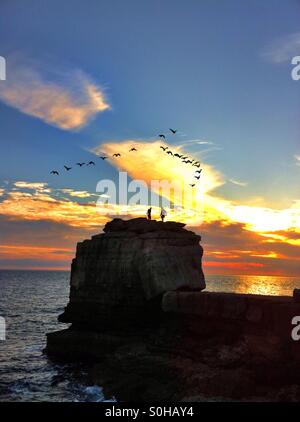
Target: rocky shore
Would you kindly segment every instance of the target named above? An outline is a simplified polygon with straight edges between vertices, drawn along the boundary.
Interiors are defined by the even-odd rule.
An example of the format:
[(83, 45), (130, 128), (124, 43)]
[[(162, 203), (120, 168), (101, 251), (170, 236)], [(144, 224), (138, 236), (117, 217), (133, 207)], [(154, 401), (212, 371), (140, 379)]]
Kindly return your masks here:
[(73, 324), (69, 329), (47, 334), (47, 352), (51, 358), (91, 362), (91, 382), (103, 386), (106, 397), (115, 397), (119, 400), (162, 401), (174, 400), (189, 401), (226, 400), (300, 401), (300, 343), (291, 339), (291, 320), (296, 315), (300, 315), (300, 302), (290, 297), (279, 297), (203, 292), (205, 282), (201, 264), (203, 250), (199, 243), (201, 237), (183, 228), (184, 224), (172, 222), (163, 223), (139, 218), (127, 221), (115, 219), (105, 225), (104, 232), (78, 244), (75, 258), (72, 263), (70, 301), (59, 320)]

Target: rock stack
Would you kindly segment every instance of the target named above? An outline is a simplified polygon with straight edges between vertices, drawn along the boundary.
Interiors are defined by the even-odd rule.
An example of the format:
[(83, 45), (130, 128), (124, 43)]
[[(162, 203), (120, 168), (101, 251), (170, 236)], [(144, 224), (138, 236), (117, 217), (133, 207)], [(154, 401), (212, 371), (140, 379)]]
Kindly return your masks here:
[(47, 335), (47, 354), (69, 360), (91, 360), (91, 383), (103, 386), (105, 397), (114, 397), (122, 401), (183, 401), (232, 399), (237, 400), (300, 400), (300, 341), (292, 337), (292, 330), (299, 329), (293, 325), (294, 316), (300, 315), (299, 291), (295, 291), (294, 298), (229, 293), (203, 292), (205, 282), (201, 264), (203, 250), (199, 243), (200, 237), (184, 228), (182, 223), (147, 221), (144, 217), (125, 221), (117, 218), (105, 225), (104, 232), (78, 244), (76, 256), (72, 264), (70, 301), (64, 312), (59, 318), (61, 322), (72, 323), (70, 328)]
[(102, 233), (82, 242), (77, 245), (76, 257), (72, 263), (70, 301), (63, 315), (60, 316), (60, 321), (72, 323), (74, 327), (78, 326), (101, 331), (124, 325), (130, 327), (154, 320), (158, 316), (160, 308), (159, 303), (164, 292), (180, 289), (195, 290), (201, 290), (205, 288), (205, 282), (201, 264), (203, 250), (199, 243), (201, 238), (192, 232), (185, 229), (183, 223), (149, 221), (144, 218), (136, 218), (129, 220), (115, 219), (106, 224)]

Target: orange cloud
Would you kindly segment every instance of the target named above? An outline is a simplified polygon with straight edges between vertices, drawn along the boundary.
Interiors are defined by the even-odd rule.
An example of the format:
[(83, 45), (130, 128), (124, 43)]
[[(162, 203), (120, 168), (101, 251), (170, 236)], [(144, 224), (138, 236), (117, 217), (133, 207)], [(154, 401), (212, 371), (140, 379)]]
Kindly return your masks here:
[[(225, 178), (211, 166), (202, 163), (203, 172), (196, 188), (196, 212), (190, 214), (188, 209), (177, 208), (168, 210), (168, 219), (184, 221), (201, 235), (204, 248), (204, 264), (207, 272), (234, 274), (271, 274), (296, 276), (300, 274), (300, 201), (294, 201), (288, 209), (280, 210), (237, 203), (217, 196), (216, 189), (224, 183)], [(80, 198), (97, 198), (97, 194), (69, 189), (52, 189), (43, 183), (15, 182), (15, 191), (7, 192), (1, 203), (0, 214), (8, 221), (28, 221), (32, 222), (45, 221), (58, 225), (68, 226), (70, 230), (83, 229), (87, 233), (97, 230), (98, 233), (106, 221), (114, 216), (122, 217), (145, 216), (146, 207), (142, 205), (110, 204), (96, 206), (96, 202), (79, 203)], [(156, 141), (147, 143), (135, 140), (128, 140), (121, 143), (107, 143), (98, 147), (93, 151), (97, 154), (104, 153), (108, 155), (112, 164), (122, 171), (127, 171), (131, 178), (144, 181), (150, 186), (153, 179), (173, 181), (180, 186), (193, 181), (195, 168), (182, 163), (180, 159), (168, 155), (160, 149), (161, 142)], [(165, 145), (172, 149), (173, 153), (185, 154), (181, 148)], [(159, 216), (159, 208), (153, 207), (153, 217)], [(177, 206), (178, 197), (176, 191), (172, 199)], [(115, 152), (121, 153), (121, 158), (112, 157)], [(137, 152), (128, 152), (134, 146)], [(157, 194), (162, 194), (159, 189), (153, 190)], [(76, 242), (77, 238), (73, 236), (71, 242)], [(194, 195), (190, 189), (188, 195)], [(68, 196), (62, 198), (61, 193)]]
[[(90, 119), (98, 113), (102, 112), (110, 108), (103, 91), (92, 82), (89, 79), (83, 72), (73, 71), (64, 74), (60, 74), (56, 81), (47, 79), (40, 71), (34, 69), (29, 65), (20, 65), (14, 60), (10, 60), (10, 77), (2, 84), (0, 84), (0, 100), (24, 113), (42, 120), (50, 124), (66, 130), (71, 130), (78, 129), (87, 124)], [(65, 80), (65, 85), (60, 81)]]
[[(257, 232), (272, 232), (300, 227), (300, 201), (294, 201), (289, 208), (282, 210), (242, 204), (223, 198), (218, 197), (215, 190), (225, 183), (225, 178), (212, 166), (202, 163), (202, 172), (200, 181), (196, 184), (195, 189), (186, 189), (186, 202), (193, 205), (194, 212), (192, 218), (187, 214), (182, 213), (181, 217), (187, 224), (198, 225), (200, 220), (207, 222), (213, 221), (234, 222), (245, 224), (248, 229)], [(181, 188), (195, 182), (195, 167), (182, 163), (181, 160), (165, 153), (160, 148), (162, 142), (156, 141), (147, 143), (139, 140), (127, 140), (120, 143), (108, 142), (94, 149), (95, 154), (105, 153), (111, 157), (111, 163), (120, 170), (125, 171), (134, 179), (144, 180), (150, 187), (152, 180), (171, 180)], [(187, 155), (193, 159), (200, 160), (191, 154), (186, 154), (181, 148), (164, 143), (167, 148), (175, 153)], [(129, 149), (134, 145), (138, 151), (130, 153)], [(112, 157), (115, 152), (121, 153), (121, 158)], [(181, 202), (181, 197), (173, 197), (175, 203)], [(154, 189), (155, 193), (160, 191)]]
[(28, 244), (30, 245), (0, 245), (0, 253), (1, 259), (17, 260), (26, 258), (26, 260), (41, 260), (70, 261), (72, 258), (74, 253), (73, 249), (61, 248), (53, 248), (47, 247), (35, 246)]

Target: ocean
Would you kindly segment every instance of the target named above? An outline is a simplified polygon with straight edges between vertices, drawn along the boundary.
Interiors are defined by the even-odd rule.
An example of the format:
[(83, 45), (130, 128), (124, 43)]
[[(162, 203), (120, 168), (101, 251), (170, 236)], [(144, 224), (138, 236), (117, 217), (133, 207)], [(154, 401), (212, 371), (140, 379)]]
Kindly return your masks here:
[[(101, 386), (89, 385), (88, 368), (82, 365), (68, 364), (59, 364), (50, 360), (43, 352), (45, 345), (46, 333), (66, 328), (66, 324), (57, 323), (57, 316), (62, 312), (68, 301), (69, 289), (69, 272), (59, 271), (30, 271), (0, 270), (0, 317), (5, 318), (6, 326), (6, 341), (0, 341), (0, 402), (7, 401), (50, 401), (89, 402), (106, 401)], [(206, 276), (207, 290), (246, 293), (281, 295), (291, 295), (294, 288), (300, 288), (300, 278), (285, 277), (247, 276), (232, 276), (210, 275)]]

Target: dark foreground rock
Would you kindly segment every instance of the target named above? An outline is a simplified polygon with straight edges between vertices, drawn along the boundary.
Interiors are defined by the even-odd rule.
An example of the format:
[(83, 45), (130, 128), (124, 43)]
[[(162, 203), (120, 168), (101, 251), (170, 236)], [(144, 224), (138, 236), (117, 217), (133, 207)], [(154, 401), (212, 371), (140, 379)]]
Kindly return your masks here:
[(116, 219), (106, 225), (104, 233), (78, 244), (76, 257), (72, 266), (70, 302), (60, 320), (72, 323), (71, 328), (47, 335), (47, 352), (51, 357), (71, 360), (91, 362), (91, 382), (103, 386), (106, 396), (126, 401), (167, 401), (171, 400), (194, 401), (220, 400), (265, 401), (300, 401), (300, 343), (291, 339), (292, 318), (300, 313), (300, 304), (297, 298), (202, 292), (205, 285), (201, 264), (202, 249), (199, 243), (200, 237), (184, 229), (182, 224), (170, 222), (166, 223), (136, 219), (125, 221)]
[[(103, 234), (98, 235), (77, 245), (76, 257), (72, 264), (70, 301), (64, 313), (59, 319), (63, 322), (70, 322), (74, 325), (82, 325), (98, 330), (106, 327), (110, 329), (114, 326), (119, 329), (123, 322), (124, 326), (142, 324), (148, 316), (153, 317), (150, 307), (154, 309), (159, 299), (164, 292), (180, 288), (195, 289), (205, 289), (205, 282), (201, 264), (203, 250), (199, 243), (200, 237), (189, 231), (184, 229), (184, 224), (173, 222), (163, 222), (148, 221), (144, 218), (137, 218), (126, 221), (117, 218), (106, 224)], [(157, 316), (159, 319), (159, 308), (156, 307)]]

